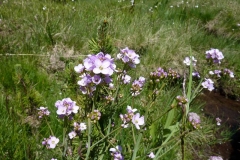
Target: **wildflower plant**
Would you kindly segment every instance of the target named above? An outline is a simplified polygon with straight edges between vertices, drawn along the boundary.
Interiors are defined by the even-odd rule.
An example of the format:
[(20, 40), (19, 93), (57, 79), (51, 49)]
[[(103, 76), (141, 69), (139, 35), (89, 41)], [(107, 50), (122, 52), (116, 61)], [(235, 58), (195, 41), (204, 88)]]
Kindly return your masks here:
[[(131, 71), (136, 69), (140, 62), (140, 56), (132, 50), (127, 47), (120, 50), (116, 57), (106, 53), (100, 52), (96, 54), (90, 54), (83, 60), (81, 64), (77, 64), (73, 69), (79, 78), (77, 82), (84, 102), (78, 106), (76, 101), (74, 101), (70, 98), (65, 98), (61, 100), (57, 100), (55, 104), (56, 108), (56, 113), (63, 126), (62, 142), (57, 138), (53, 136), (43, 140), (42, 144), (48, 148), (56, 148), (58, 143), (62, 143), (61, 147), (61, 153), (63, 158), (73, 157), (77, 158), (88, 159), (98, 158), (99, 159), (106, 159), (111, 158), (115, 160), (131, 159), (133, 160), (140, 156), (153, 159), (159, 159), (165, 154), (177, 146), (181, 146), (182, 159), (185, 159), (185, 136), (190, 133), (201, 129), (201, 118), (197, 113), (193, 112), (190, 106), (197, 95), (205, 88), (211, 91), (215, 88), (212, 80), (196, 70), (197, 60), (191, 55), (182, 62), (186, 65), (188, 71), (183, 76), (171, 68), (167, 70), (160, 67), (154, 71), (150, 72), (148, 77), (135, 77)], [(175, 84), (182, 84), (182, 95), (176, 95), (167, 108), (163, 113), (154, 113), (156, 102), (161, 94)], [(41, 116), (45, 115), (46, 108), (40, 108)], [(179, 139), (176, 143), (172, 140), (175, 135)], [(222, 73), (232, 75), (230, 69)], [(144, 150), (140, 149), (146, 142), (147, 146)], [(194, 77), (199, 78), (194, 84)], [(146, 98), (141, 98), (141, 95), (147, 95)], [(167, 144), (171, 147), (166, 148)], [(214, 72), (220, 74), (222, 72)]]

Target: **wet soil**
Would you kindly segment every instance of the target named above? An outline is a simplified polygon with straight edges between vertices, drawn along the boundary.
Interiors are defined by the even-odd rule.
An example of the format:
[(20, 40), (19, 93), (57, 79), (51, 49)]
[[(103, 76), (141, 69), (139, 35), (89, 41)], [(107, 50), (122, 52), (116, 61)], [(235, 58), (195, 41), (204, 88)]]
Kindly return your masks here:
[(211, 152), (215, 154), (216, 155), (220, 155), (222, 156), (224, 160), (240, 160), (240, 129), (239, 131), (240, 125), (240, 101), (236, 99), (234, 100), (230, 98), (228, 98), (224, 95), (218, 92), (205, 92), (201, 97), (201, 98), (205, 103), (204, 108), (204, 112), (206, 116), (209, 116), (215, 118), (219, 117), (222, 121), (225, 127), (224, 129), (228, 129), (234, 133), (231, 138), (231, 141), (230, 141), (212, 146), (211, 147)]

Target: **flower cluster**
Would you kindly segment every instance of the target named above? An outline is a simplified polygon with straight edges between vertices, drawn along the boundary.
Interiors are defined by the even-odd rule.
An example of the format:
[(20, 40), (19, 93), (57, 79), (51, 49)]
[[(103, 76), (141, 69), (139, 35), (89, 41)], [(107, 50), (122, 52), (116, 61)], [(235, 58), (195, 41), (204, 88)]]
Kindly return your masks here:
[(213, 86), (214, 82), (210, 79), (205, 78), (205, 81), (203, 82), (202, 83), (203, 88), (206, 88), (210, 91), (214, 90), (214, 84)]
[(181, 107), (185, 105), (188, 101), (188, 99), (186, 97), (178, 95), (176, 98), (176, 99), (178, 103), (177, 102), (178, 106), (182, 106)]
[(170, 67), (168, 70), (167, 76), (171, 79), (173, 79), (180, 78), (180, 77), (179, 73), (178, 73), (172, 69)]
[(80, 89), (84, 95), (85, 94), (92, 95), (92, 94), (96, 89), (96, 85), (104, 84), (108, 84), (109, 85), (112, 81), (111, 77), (110, 77), (114, 72), (116, 68), (116, 65), (114, 64), (114, 60), (109, 54), (105, 54), (101, 52), (95, 55), (88, 55), (88, 57), (87, 58), (83, 60), (83, 64), (79, 64), (79, 65), (74, 67), (74, 70), (78, 73), (82, 75), (80, 75), (80, 79), (78, 82), (79, 87), (80, 85)]
[(59, 141), (59, 139), (54, 136), (50, 136), (49, 138), (44, 138), (43, 142), (42, 140), (42, 145), (46, 146), (48, 148), (54, 149), (58, 143)]
[(132, 84), (131, 88), (131, 92), (132, 96), (136, 96), (139, 95), (142, 89), (145, 82), (146, 81), (144, 77), (139, 77), (139, 79), (134, 81)]
[(168, 76), (168, 73), (164, 71), (164, 69), (160, 67), (155, 71), (150, 73), (150, 79), (154, 82), (159, 82), (160, 79), (165, 78)]
[(213, 49), (206, 51), (205, 55), (206, 53), (206, 58), (208, 59), (212, 59), (213, 61), (213, 63), (217, 63), (220, 64), (222, 59), (224, 58), (223, 53), (222, 55), (222, 51), (221, 53), (218, 49)]
[(81, 132), (87, 129), (87, 127), (85, 123), (80, 123), (74, 122), (74, 130), (68, 134), (70, 139), (72, 139), (78, 135), (80, 135)]
[(131, 121), (133, 116), (134, 116), (134, 112), (138, 111), (136, 110), (138, 109), (132, 109), (131, 106), (127, 106), (127, 110), (126, 108), (127, 112), (127, 114), (122, 115), (124, 114), (120, 114), (120, 117), (123, 122), (123, 124), (121, 125), (123, 128), (127, 128), (128, 127), (128, 123)]
[(191, 124), (192, 124), (195, 129), (196, 129), (200, 127), (200, 122), (201, 124), (200, 117), (195, 113), (192, 112), (188, 113), (188, 119)]
[(79, 109), (79, 108), (80, 107), (76, 106), (76, 102), (71, 100), (70, 98), (65, 98), (61, 100), (58, 100), (55, 104), (55, 105), (57, 108), (57, 114), (58, 114), (60, 118), (65, 118), (63, 117), (67, 116), (71, 119), (73, 115), (77, 113)]
[(38, 113), (39, 119), (43, 118), (45, 116), (49, 116), (50, 112), (47, 108), (48, 107), (44, 108), (46, 107), (41, 107), (38, 109)]
[(131, 81), (131, 76), (127, 75), (126, 72), (127, 71), (123, 71), (119, 76), (120, 77), (120, 81), (124, 84), (129, 84)]
[(220, 78), (221, 76), (221, 70), (216, 70), (212, 71), (209, 71), (210, 76), (211, 75), (215, 75)]
[(112, 95), (108, 95), (104, 97), (106, 98), (105, 99), (107, 103), (109, 103), (113, 101), (114, 101), (114, 97)]
[(174, 69), (169, 68), (168, 71), (166, 71), (162, 68), (160, 67), (155, 71), (150, 73), (150, 82), (152, 83), (156, 83), (160, 82), (160, 78), (161, 79), (169, 78), (167, 79), (171, 80), (175, 79), (180, 78), (180, 74), (173, 70)]
[(223, 70), (223, 75), (229, 75), (231, 77), (229, 78), (234, 78), (234, 73), (230, 70), (226, 68)]
[(220, 78), (221, 77), (227, 75), (229, 75), (230, 78), (234, 78), (234, 73), (230, 70), (226, 68), (223, 70), (219, 70), (209, 71), (210, 76), (211, 75), (215, 75)]
[(184, 61), (182, 62), (184, 63), (188, 66), (190, 66), (191, 62), (195, 67), (196, 65), (197, 60), (192, 56), (189, 57), (185, 57)]
[(134, 68), (136, 68), (136, 64), (139, 64), (140, 63), (139, 56), (139, 55), (135, 53), (135, 51), (130, 49), (127, 47), (125, 48), (119, 51), (121, 52), (117, 55), (118, 60), (119, 59), (123, 61), (122, 62), (129, 65), (129, 67)]
[(92, 120), (95, 124), (101, 117), (101, 114), (99, 110), (95, 110), (90, 113), (88, 113), (87, 117), (91, 119), (91, 122)]
[(210, 156), (209, 160), (222, 160), (224, 159), (220, 156)]
[(110, 148), (110, 150), (108, 151), (110, 151), (112, 156), (114, 159), (115, 160), (124, 160), (124, 158), (121, 152), (122, 152), (122, 147), (118, 145), (114, 148)]
[(129, 126), (129, 122), (132, 121), (132, 123), (137, 127), (135, 128), (140, 129), (139, 125), (140, 127), (140, 125), (144, 125), (144, 116), (140, 117), (140, 114), (138, 113), (134, 114), (135, 111), (136, 113), (137, 109), (132, 109), (131, 106), (127, 106), (127, 114), (120, 114), (120, 117), (123, 122), (123, 124), (121, 125), (123, 128), (127, 128)]

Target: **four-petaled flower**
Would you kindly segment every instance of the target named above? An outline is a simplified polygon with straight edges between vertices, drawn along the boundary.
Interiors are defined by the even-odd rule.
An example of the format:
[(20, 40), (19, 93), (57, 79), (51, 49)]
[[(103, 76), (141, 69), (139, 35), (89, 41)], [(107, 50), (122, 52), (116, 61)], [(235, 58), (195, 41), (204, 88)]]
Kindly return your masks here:
[(137, 113), (132, 117), (132, 122), (136, 127), (139, 131), (140, 127), (138, 126), (143, 125), (144, 125), (144, 116), (140, 117), (140, 115), (141, 114)]
[(58, 143), (59, 141), (59, 139), (54, 136), (50, 136), (49, 138), (44, 138), (43, 142), (42, 140), (42, 145), (46, 145), (47, 149), (48, 148), (54, 149)]

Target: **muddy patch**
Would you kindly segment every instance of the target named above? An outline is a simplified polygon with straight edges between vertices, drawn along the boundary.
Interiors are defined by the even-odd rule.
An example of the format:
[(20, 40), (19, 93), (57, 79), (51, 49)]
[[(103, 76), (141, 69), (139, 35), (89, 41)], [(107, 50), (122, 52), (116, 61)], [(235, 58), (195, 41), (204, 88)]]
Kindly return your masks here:
[(240, 160), (240, 129), (239, 131), (240, 125), (240, 101), (229, 99), (231, 98), (226, 98), (226, 97), (217, 92), (205, 92), (201, 97), (201, 98), (205, 103), (204, 108), (204, 112), (206, 116), (209, 116), (215, 118), (219, 117), (226, 128), (223, 128), (234, 132), (234, 134), (231, 138), (231, 141), (219, 144), (217, 144), (211, 147), (211, 152), (217, 155), (221, 155), (222, 156), (224, 160)]

